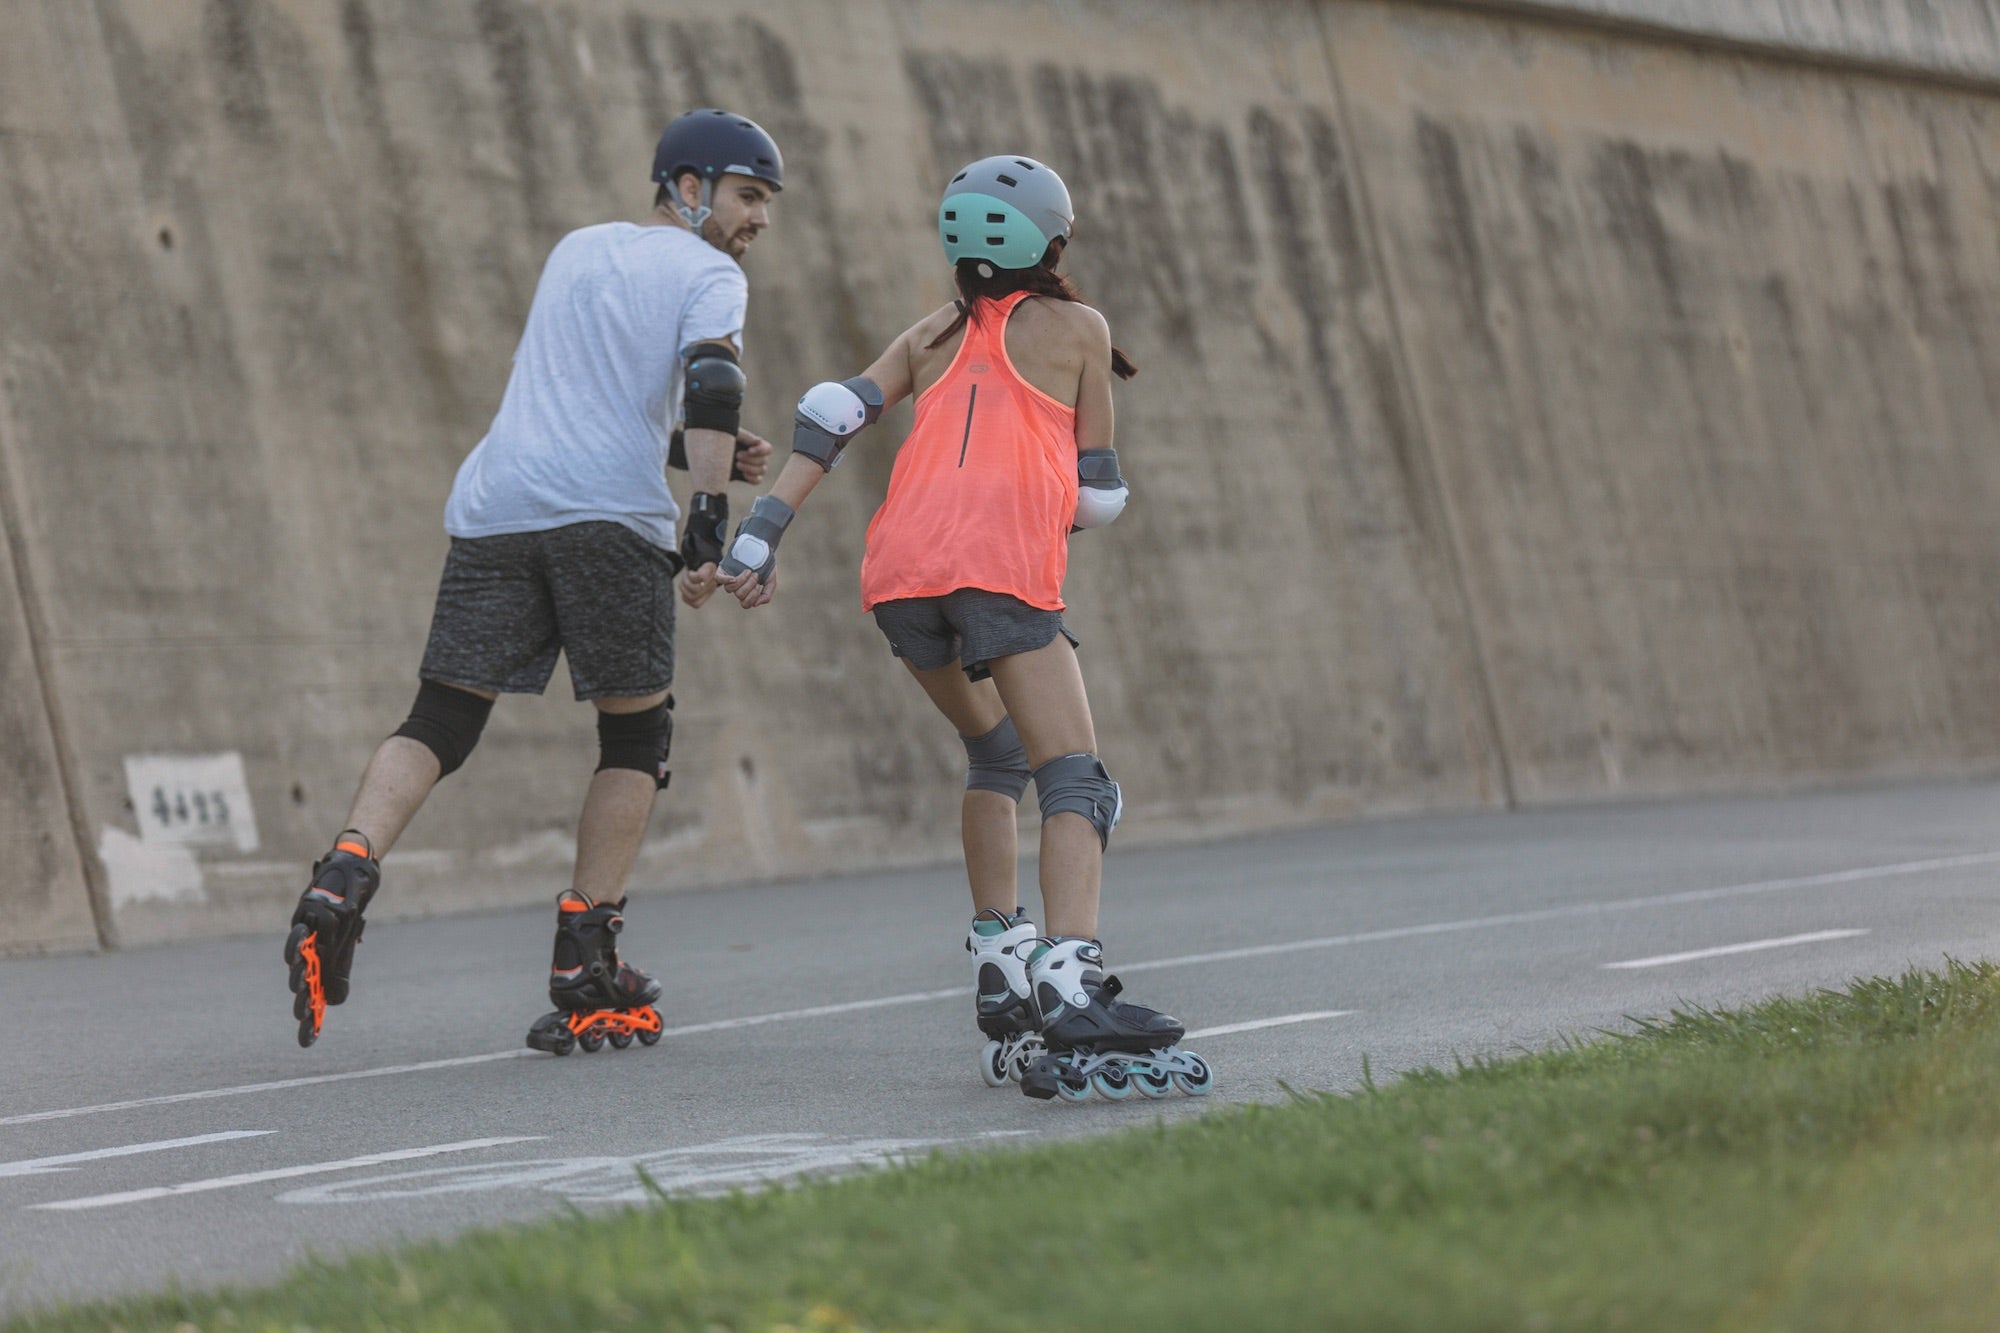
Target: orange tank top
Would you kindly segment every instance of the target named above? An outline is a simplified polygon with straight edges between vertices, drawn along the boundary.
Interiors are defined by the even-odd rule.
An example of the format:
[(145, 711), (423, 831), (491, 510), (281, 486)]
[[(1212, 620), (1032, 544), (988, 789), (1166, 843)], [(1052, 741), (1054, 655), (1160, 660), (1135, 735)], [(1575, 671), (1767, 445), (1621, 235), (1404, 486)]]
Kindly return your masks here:
[(914, 427), (897, 454), (884, 502), (869, 525), (861, 574), (864, 611), (891, 600), (938, 596), (969, 587), (1007, 594), (1039, 609), (1062, 611), (1061, 591), (1078, 488), (1075, 410), (1029, 384), (1013, 367), (1005, 347), (1006, 324), (1014, 310), (1031, 293), (1017, 292), (1000, 299), (976, 301), (960, 348), (942, 378), (917, 397)]

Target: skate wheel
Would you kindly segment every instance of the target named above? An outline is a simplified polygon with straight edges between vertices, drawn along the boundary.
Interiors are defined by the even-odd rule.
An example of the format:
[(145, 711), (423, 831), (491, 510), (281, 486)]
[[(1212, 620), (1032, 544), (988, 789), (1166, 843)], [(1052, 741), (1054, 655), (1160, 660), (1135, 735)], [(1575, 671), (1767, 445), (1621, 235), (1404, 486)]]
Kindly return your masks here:
[(317, 1041), (318, 1031), (310, 1017), (306, 1016), (299, 1020), (297, 1035), (298, 1044), (303, 1048), (311, 1047)]
[(608, 1039), (613, 1047), (620, 1050), (627, 1049), (633, 1044), (634, 1034), (627, 1031), (618, 1031), (609, 1034)]
[(663, 1034), (657, 1030), (642, 1029), (637, 1034), (638, 1041), (644, 1046), (650, 1047), (658, 1044)]
[(1133, 1087), (1143, 1096), (1150, 1099), (1158, 1099), (1166, 1097), (1173, 1088), (1173, 1076), (1161, 1071), (1150, 1069), (1134, 1069), (1129, 1073)]
[(1056, 1090), (1058, 1097), (1067, 1102), (1079, 1103), (1088, 1099), (1092, 1092), (1093, 1079), (1088, 1077), (1072, 1083), (1072, 1077), (1066, 1073), (1057, 1083)]
[(1130, 1097), (1134, 1090), (1133, 1082), (1127, 1070), (1118, 1066), (1108, 1066), (1094, 1073), (1091, 1080), (1092, 1085), (1098, 1094), (1108, 1100), (1119, 1101)]
[(987, 1086), (997, 1088), (1006, 1086), (1011, 1076), (1018, 1077), (1014, 1072), (1015, 1062), (1009, 1059), (1003, 1043), (998, 1040), (990, 1040), (981, 1051), (980, 1072), (982, 1079)]
[(1213, 1082), (1212, 1070), (1200, 1056), (1187, 1055), (1186, 1059), (1193, 1068), (1187, 1072), (1176, 1072), (1171, 1075), (1172, 1082), (1185, 1094), (1191, 1096), (1204, 1096), (1211, 1090)]
[(596, 1031), (591, 1031), (585, 1033), (577, 1038), (577, 1042), (586, 1053), (593, 1053), (601, 1050), (606, 1040), (604, 1034)]

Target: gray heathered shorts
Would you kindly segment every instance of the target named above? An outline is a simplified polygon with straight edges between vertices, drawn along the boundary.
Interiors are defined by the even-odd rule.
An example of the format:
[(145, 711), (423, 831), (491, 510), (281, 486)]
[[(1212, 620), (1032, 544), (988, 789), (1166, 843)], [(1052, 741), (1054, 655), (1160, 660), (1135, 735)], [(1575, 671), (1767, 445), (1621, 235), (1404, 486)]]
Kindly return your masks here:
[(1044, 648), (1060, 633), (1075, 647), (1080, 642), (1066, 627), (1059, 612), (1035, 608), (1014, 597), (981, 589), (960, 589), (940, 597), (893, 600), (879, 604), (872, 613), (895, 654), (922, 670), (932, 670), (959, 659), (968, 678), (976, 681), (990, 676), (990, 660)]
[(559, 651), (567, 657), (576, 699), (642, 696), (668, 689), (673, 679), (674, 583), (677, 558), (619, 523), (596, 521), (533, 532), (451, 540), (420, 675), (425, 679), (496, 692), (542, 694), (552, 676)]

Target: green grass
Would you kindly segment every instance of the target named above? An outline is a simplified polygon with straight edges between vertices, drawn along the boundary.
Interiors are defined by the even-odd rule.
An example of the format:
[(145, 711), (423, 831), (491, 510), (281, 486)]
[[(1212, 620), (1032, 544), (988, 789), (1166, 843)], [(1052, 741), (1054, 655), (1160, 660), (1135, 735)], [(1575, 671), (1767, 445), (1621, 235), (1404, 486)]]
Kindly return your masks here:
[(948, 1156), (804, 1187), (570, 1218), (300, 1270), (273, 1288), (98, 1306), (25, 1320), (21, 1330), (175, 1327), (259, 1329), (856, 1328), (1880, 1329), (2000, 1327), (2000, 967), (1949, 963), (1942, 972), (1920, 971), (1730, 1012), (1689, 1011), (1554, 1051), (1419, 1073), (1351, 1095), (1296, 1095), (1286, 1104), (1220, 1112), (1195, 1121), (1027, 1150)]

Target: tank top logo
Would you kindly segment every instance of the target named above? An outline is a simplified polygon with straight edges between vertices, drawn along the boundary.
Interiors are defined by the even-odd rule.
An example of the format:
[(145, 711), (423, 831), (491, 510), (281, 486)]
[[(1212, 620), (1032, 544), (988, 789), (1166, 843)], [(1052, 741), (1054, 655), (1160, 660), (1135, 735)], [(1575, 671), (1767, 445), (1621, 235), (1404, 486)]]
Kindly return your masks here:
[(980, 374), (990, 373), (991, 368), (989, 364), (982, 362), (976, 362), (968, 365), (967, 369), (969, 373)]

